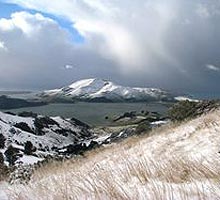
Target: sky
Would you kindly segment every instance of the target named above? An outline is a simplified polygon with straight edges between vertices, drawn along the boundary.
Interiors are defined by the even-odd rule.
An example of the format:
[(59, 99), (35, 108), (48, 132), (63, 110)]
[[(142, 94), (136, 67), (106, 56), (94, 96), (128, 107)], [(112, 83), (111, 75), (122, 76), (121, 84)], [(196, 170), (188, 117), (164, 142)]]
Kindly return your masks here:
[(133, 1), (121, 0), (61, 0), (0, 0), (0, 89), (28, 89), (39, 90), (57, 88), (71, 83), (79, 79), (92, 78), (104, 78), (122, 85), (145, 87), (157, 87), (177, 92), (192, 93), (205, 93), (220, 94), (220, 0), (195, 0), (191, 1), (181, 0), (137, 0)]

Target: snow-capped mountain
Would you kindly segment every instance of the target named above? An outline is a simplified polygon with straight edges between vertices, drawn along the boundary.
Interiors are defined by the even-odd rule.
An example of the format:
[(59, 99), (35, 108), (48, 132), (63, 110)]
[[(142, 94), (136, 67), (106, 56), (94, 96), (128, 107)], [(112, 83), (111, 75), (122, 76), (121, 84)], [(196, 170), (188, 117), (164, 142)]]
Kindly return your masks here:
[[(9, 113), (0, 112), (0, 151), (4, 156), (6, 161), (10, 163), (10, 159), (14, 158), (14, 162), (19, 162), (28, 163), (36, 162), (39, 160), (43, 160), (46, 156), (50, 155), (52, 156), (57, 154), (58, 150), (68, 145), (74, 145), (82, 143), (93, 138), (93, 134), (89, 131), (89, 126), (78, 120), (73, 118), (71, 119), (66, 119), (59, 117), (47, 117), (31, 113), (24, 112), (19, 115), (20, 116)], [(33, 148), (33, 153), (29, 154), (25, 154), (25, 145), (29, 142), (29, 151)], [(7, 156), (7, 151), (14, 155), (8, 155), (12, 157)]]
[(58, 89), (51, 90), (45, 91), (39, 95), (41, 97), (50, 101), (61, 101), (65, 100), (74, 101), (78, 100), (78, 101), (101, 102), (122, 102), (126, 101), (130, 102), (151, 101), (158, 101), (162, 100), (167, 101), (171, 101), (174, 99), (172, 95), (165, 91), (160, 89), (152, 88), (138, 88), (126, 87), (114, 84), (114, 83), (106, 80), (100, 79), (86, 79), (75, 82), (69, 86)]

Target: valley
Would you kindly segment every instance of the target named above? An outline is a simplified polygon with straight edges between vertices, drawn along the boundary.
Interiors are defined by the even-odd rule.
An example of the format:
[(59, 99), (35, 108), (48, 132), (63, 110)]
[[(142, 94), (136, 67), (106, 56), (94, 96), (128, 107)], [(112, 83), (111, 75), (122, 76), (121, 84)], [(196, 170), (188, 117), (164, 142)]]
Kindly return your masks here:
[[(76, 162), (80, 159), (85, 165), (89, 164), (87, 156), (94, 153), (94, 158), (100, 155), (100, 150), (116, 152), (114, 147), (127, 142), (140, 139), (140, 143), (145, 138), (157, 137), (158, 132), (175, 129), (178, 125), (198, 117), (202, 115), (206, 115), (219, 109), (220, 105), (220, 101), (203, 101), (190, 98), (186, 96), (173, 96), (172, 99), (161, 99), (160, 95), (149, 98), (149, 90), (155, 92), (160, 90), (143, 89), (147, 94), (147, 100), (144, 96), (140, 101), (140, 93), (135, 91), (135, 98), (126, 97), (127, 92), (134, 93), (133, 89), (119, 87), (125, 94), (123, 101), (117, 99), (112, 99), (112, 91), (100, 93), (99, 83), (103, 80), (89, 79), (89, 82), (99, 82), (97, 87), (78, 84), (79, 88), (75, 88), (76, 82), (71, 87), (71, 91), (78, 92), (83, 92), (80, 98), (66, 98), (66, 94), (51, 96), (51, 91), (44, 97), (45, 93), (39, 92), (9, 92), (0, 97), (3, 99), (2, 104), (12, 102), (12, 107), (4, 108), (0, 108), (0, 161), (1, 183), (0, 196), (8, 200), (8, 195), (14, 199), (18, 198), (16, 191), (21, 191), (25, 188), (19, 187), (23, 184), (32, 184), (33, 177), (39, 171), (51, 166), (56, 162), (58, 167), (61, 163)], [(107, 101), (103, 97), (97, 101), (96, 97), (91, 102), (91, 96), (97, 93), (98, 88), (98, 94), (107, 95), (111, 94), (111, 101)], [(16, 187), (16, 189), (7, 193), (5, 188), (9, 183)], [(137, 173), (138, 179), (146, 178), (139, 174), (137, 166), (134, 166)], [(96, 199), (96, 194), (91, 191), (92, 199)], [(30, 102), (41, 103), (41, 104), (32, 106)], [(108, 82), (104, 83), (104, 87), (113, 84)], [(135, 143), (132, 142), (130, 147), (135, 149)], [(29, 102), (30, 104), (19, 105), (19, 103)], [(75, 180), (74, 174), (72, 179), (67, 180), (72, 184), (71, 180)], [(116, 154), (108, 158), (114, 160)], [(69, 92), (70, 88), (61, 91)], [(125, 161), (124, 166), (130, 165)], [(117, 195), (124, 195), (117, 191)], [(143, 162), (140, 157), (140, 165)], [(30, 190), (32, 195), (36, 194)], [(48, 193), (52, 198), (53, 194)], [(132, 154), (128, 156), (132, 159)], [(126, 174), (132, 173), (130, 170)], [(86, 184), (81, 180), (81, 184)], [(111, 193), (103, 195), (113, 195)], [(151, 174), (152, 178), (156, 175)], [(107, 167), (105, 172), (108, 173)], [(147, 166), (144, 170), (148, 170)], [(59, 172), (61, 176), (63, 172)], [(141, 191), (141, 195), (145, 194)], [(132, 160), (132, 165), (135, 164)]]
[[(93, 134), (93, 147), (79, 155), (62, 160), (49, 160), (38, 167), (33, 171), (18, 167), (16, 171), (11, 175), (12, 186), (5, 182), (2, 183), (2, 190), (0, 194), (4, 199), (11, 199), (15, 200), (22, 199), (40, 200), (51, 199), (90, 199), (136, 199), (138, 194), (138, 199), (163, 199), (167, 200), (174, 199), (218, 199), (219, 195), (219, 186), (217, 181), (219, 177), (219, 126), (219, 102), (208, 102), (198, 103), (182, 102), (174, 108), (172, 114), (177, 117), (176, 120), (190, 110), (186, 116), (177, 123), (170, 123), (147, 131), (145, 130), (140, 134), (131, 131), (131, 127), (116, 134), (107, 135), (103, 132), (98, 131), (102, 136), (95, 139)], [(75, 152), (86, 147), (86, 145), (78, 146), (66, 146), (59, 152)], [(3, 121), (12, 122), (21, 118), (13, 117), (2, 114)], [(61, 123), (65, 122), (57, 118), (51, 118), (57, 122)], [(53, 130), (58, 128), (56, 124), (49, 127)], [(24, 160), (30, 159), (30, 157), (26, 156)], [(32, 174), (29, 180), (28, 173)], [(111, 127), (109, 130), (114, 131)]]
[(0, 200), (220, 200), (220, 48), (220, 0), (198, 0), (194, 1), (180, 0), (138, 0), (134, 1), (118, 0), (0, 0)]

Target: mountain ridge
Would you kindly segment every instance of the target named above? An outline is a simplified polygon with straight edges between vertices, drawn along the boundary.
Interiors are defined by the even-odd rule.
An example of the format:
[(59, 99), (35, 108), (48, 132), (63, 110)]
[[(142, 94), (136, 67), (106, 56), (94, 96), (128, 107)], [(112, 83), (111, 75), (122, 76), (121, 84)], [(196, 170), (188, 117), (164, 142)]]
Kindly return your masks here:
[(131, 102), (154, 101), (174, 101), (174, 96), (170, 93), (164, 90), (156, 88), (127, 87), (118, 85), (110, 81), (104, 79), (94, 78), (86, 79), (77, 81), (73, 83), (68, 86), (58, 89), (48, 90), (43, 92), (39, 94), (40, 97), (49, 101), (60, 101), (64, 100), (69, 101), (77, 101), (100, 102)]

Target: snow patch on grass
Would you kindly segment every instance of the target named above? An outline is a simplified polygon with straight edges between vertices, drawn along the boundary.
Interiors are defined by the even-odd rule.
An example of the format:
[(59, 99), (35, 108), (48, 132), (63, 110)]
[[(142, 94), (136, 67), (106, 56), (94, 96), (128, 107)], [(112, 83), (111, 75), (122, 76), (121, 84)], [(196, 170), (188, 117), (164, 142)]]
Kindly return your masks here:
[(26, 165), (32, 165), (39, 162), (43, 160), (42, 158), (37, 157), (29, 155), (22, 155), (24, 156), (20, 158), (15, 162), (21, 162)]
[(156, 199), (167, 200), (173, 199), (177, 200), (182, 199), (207, 199), (214, 200), (220, 199), (220, 189), (219, 185), (220, 175), (220, 157), (219, 153), (220, 147), (220, 112), (219, 110), (190, 121), (182, 123), (178, 126), (174, 125), (168, 125), (155, 130), (146, 136), (134, 137), (120, 143), (100, 148), (86, 154), (85, 158), (81, 158), (69, 160), (62, 163), (56, 162), (50, 163), (36, 171), (28, 185), (16, 185), (9, 188), (8, 195), (13, 200), (73, 199)]

